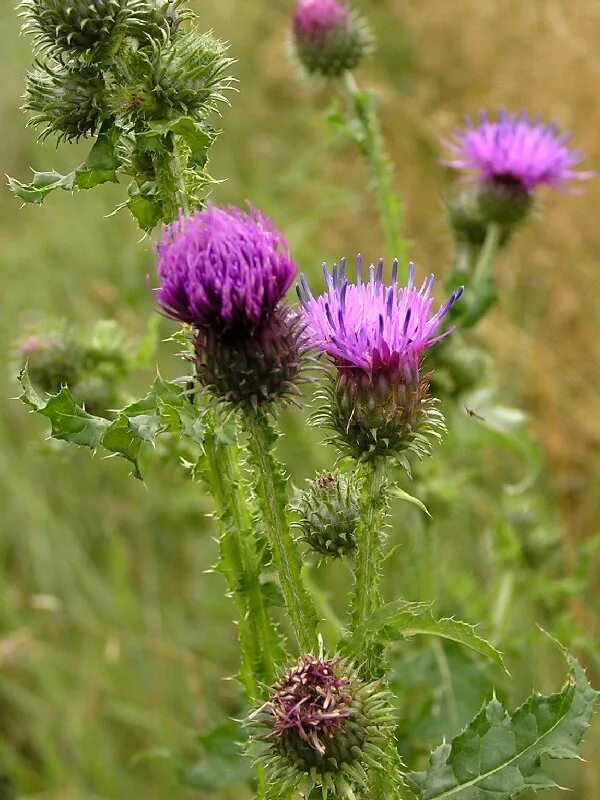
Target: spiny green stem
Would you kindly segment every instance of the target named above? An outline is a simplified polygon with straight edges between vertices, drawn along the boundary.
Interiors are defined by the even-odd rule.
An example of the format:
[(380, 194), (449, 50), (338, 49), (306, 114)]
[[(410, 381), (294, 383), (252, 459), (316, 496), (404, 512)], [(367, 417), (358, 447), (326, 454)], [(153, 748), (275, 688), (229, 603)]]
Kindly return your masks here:
[(260, 565), (249, 514), (244, 496), (236, 446), (218, 443), (212, 433), (208, 433), (205, 442), (205, 448), (209, 464), (209, 480), (221, 526), (220, 544), (223, 569), (238, 610), (239, 618), (239, 633), (242, 652), (242, 663), (241, 674), (250, 702), (255, 703), (258, 698), (260, 683), (270, 685), (275, 681), (276, 654), (272, 651), (278, 635), (270, 619), (260, 581)]
[[(381, 528), (387, 500), (385, 459), (376, 458), (365, 463), (362, 468), (363, 476), (359, 506), (359, 516), (356, 531), (357, 552), (355, 558), (355, 580), (351, 610), (353, 631), (364, 623), (370, 615), (382, 605), (381, 585), (381, 565), (383, 556)], [(381, 671), (378, 667), (380, 653), (378, 647), (371, 647), (365, 655), (365, 674), (376, 675)]]
[(273, 456), (272, 449), (277, 437), (265, 414), (248, 410), (244, 415), (244, 423), (248, 436), (248, 448), (265, 529), (272, 550), (273, 560), (279, 576), (283, 596), (301, 649), (307, 652), (315, 652), (317, 641), (316, 633), (317, 617), (312, 601), (304, 585), (301, 569), (302, 565), (300, 553), (291, 533), (286, 511), (287, 499), (285, 483), (280, 466)]
[(407, 264), (406, 242), (402, 234), (404, 215), (403, 203), (393, 189), (394, 174), (392, 161), (386, 151), (373, 96), (368, 92), (360, 90), (352, 73), (346, 72), (344, 76), (344, 84), (354, 116), (361, 130), (359, 145), (367, 163), (376, 199), (377, 207), (389, 257), (398, 259), (401, 265)]
[(161, 201), (163, 221), (167, 223), (176, 219), (180, 211), (188, 213), (188, 201), (181, 158), (173, 132), (170, 132), (165, 136), (164, 149), (151, 154), (155, 172), (158, 192)]

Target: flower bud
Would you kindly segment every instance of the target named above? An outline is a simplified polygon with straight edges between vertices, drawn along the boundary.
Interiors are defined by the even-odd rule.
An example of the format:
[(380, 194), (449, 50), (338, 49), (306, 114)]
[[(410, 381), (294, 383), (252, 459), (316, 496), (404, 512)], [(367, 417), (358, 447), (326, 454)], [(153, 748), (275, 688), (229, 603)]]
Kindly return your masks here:
[(104, 95), (104, 81), (95, 69), (69, 63), (65, 64), (52, 60), (43, 65), (38, 63), (35, 69), (28, 73), (23, 108), (34, 113), (28, 124), (34, 127), (42, 127), (40, 138), (45, 138), (52, 134), (57, 134), (59, 140), (64, 139), (69, 141), (96, 134), (100, 125)]
[(361, 16), (339, 0), (299, 0), (293, 19), (292, 25), (296, 52), (299, 60), (308, 73), (321, 75), (327, 77), (338, 77), (348, 70), (354, 69), (371, 48), (372, 38), (369, 28)]
[(35, 44), (41, 51), (56, 50), (76, 54), (81, 54), (106, 44), (113, 38), (120, 25), (129, 14), (128, 0), (22, 0), (20, 8), (25, 21), (24, 31), (33, 35)]
[(254, 739), (264, 744), (265, 750), (258, 760), (266, 765), (270, 780), (283, 797), (297, 789), (307, 798), (314, 789), (324, 796), (355, 798), (354, 788), (365, 790), (368, 783), (366, 769), (385, 769), (386, 756), (384, 750), (394, 726), (393, 713), (388, 693), (382, 689), (380, 683), (364, 683), (350, 664), (337, 658), (331, 659), (303, 654), (295, 666), (288, 670), (273, 687), (270, 698), (253, 716)]
[(326, 472), (317, 476), (302, 494), (298, 503), (297, 510), (301, 517), (297, 525), (301, 532), (303, 540), (316, 552), (324, 556), (336, 558), (352, 554), (356, 548), (355, 531), (358, 518), (357, 492), (352, 480), (342, 474)]
[(75, 382), (80, 371), (83, 354), (74, 331), (66, 325), (57, 323), (56, 326), (49, 327), (32, 333), (21, 340), (17, 345), (18, 354), (21, 365), (26, 363), (29, 376), (34, 386), (49, 394), (57, 394), (64, 385), (71, 385)]

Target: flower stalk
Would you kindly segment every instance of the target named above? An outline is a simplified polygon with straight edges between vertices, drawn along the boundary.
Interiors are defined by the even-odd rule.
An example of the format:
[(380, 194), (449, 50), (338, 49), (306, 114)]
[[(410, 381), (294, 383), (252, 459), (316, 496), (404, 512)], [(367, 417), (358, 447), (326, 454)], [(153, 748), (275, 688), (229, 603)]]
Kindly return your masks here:
[(361, 151), (366, 160), (376, 200), (380, 222), (389, 257), (396, 257), (401, 264), (407, 263), (406, 242), (402, 234), (404, 215), (403, 203), (393, 188), (394, 173), (392, 161), (386, 151), (373, 95), (367, 91), (361, 91), (352, 72), (346, 71), (343, 77), (344, 86), (349, 102), (352, 114), (361, 131), (357, 141)]
[(272, 550), (273, 560), (279, 576), (282, 592), (300, 648), (308, 652), (317, 646), (316, 628), (317, 618), (313, 603), (305, 587), (301, 571), (302, 564), (299, 551), (290, 529), (286, 508), (287, 501), (284, 480), (280, 466), (271, 452), (277, 437), (264, 412), (246, 411), (242, 419), (248, 436), (248, 448), (256, 486), (256, 491), (266, 533)]

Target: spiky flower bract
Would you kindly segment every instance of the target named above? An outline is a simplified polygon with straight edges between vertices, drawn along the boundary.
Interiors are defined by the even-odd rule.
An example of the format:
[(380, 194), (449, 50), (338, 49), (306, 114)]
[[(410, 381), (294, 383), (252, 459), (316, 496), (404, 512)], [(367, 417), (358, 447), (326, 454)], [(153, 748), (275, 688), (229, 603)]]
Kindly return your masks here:
[(364, 19), (355, 11), (339, 0), (299, 0), (293, 18), (292, 27), (296, 52), (299, 60), (308, 73), (321, 75), (325, 77), (338, 77), (346, 71), (354, 69), (370, 49), (372, 41), (371, 33)]
[(459, 288), (436, 313), (431, 314), (434, 277), (429, 275), (418, 291), (414, 285), (414, 265), (410, 263), (408, 285), (400, 287), (397, 280), (398, 261), (394, 261), (390, 283), (384, 285), (383, 262), (370, 266), (367, 282), (362, 281), (362, 258), (358, 255), (356, 283), (350, 284), (346, 278), (344, 260), (331, 271), (323, 264), (327, 290), (315, 299), (303, 277), (298, 290), (308, 337), (313, 347), (329, 356), (336, 367), (336, 373), (325, 389), (326, 407), (316, 419), (334, 430), (336, 442), (353, 457), (362, 458), (399, 453), (409, 448), (421, 455), (429, 450), (428, 435), (435, 433), (444, 423), (428, 395), (428, 383), (421, 370), (424, 351), (453, 332), (451, 328), (440, 334), (438, 329), (442, 319), (460, 297), (463, 289)]
[(351, 664), (340, 659), (302, 655), (295, 666), (288, 670), (272, 688), (269, 700), (253, 716), (254, 738), (266, 746), (259, 760), (267, 766), (269, 779), (282, 795), (299, 789), (306, 798), (316, 789), (325, 799), (329, 796), (354, 800), (368, 785), (367, 770), (384, 770), (387, 765), (386, 747), (395, 725), (389, 694), (379, 682), (365, 683)]
[(162, 241), (157, 248), (157, 269), (161, 284), (157, 292), (157, 303), (166, 314), (195, 328), (196, 371), (199, 382), (219, 399), (237, 406), (268, 404), (296, 393), (295, 382), (300, 373), (306, 348), (301, 321), (297, 314), (280, 303), (297, 273), (285, 240), (272, 221), (253, 208), (246, 212), (234, 207), (210, 206), (187, 217), (183, 215), (164, 230)]
[(355, 531), (359, 515), (356, 486), (351, 478), (341, 473), (325, 472), (316, 477), (301, 494), (297, 506), (297, 510), (301, 518), (297, 524), (303, 539), (310, 548), (322, 556), (338, 558), (352, 554), (356, 548)]
[(553, 187), (565, 186), (571, 182), (591, 177), (591, 173), (575, 169), (583, 159), (581, 152), (568, 146), (570, 134), (561, 134), (556, 123), (545, 124), (523, 112), (513, 115), (502, 110), (495, 121), (482, 112), (477, 125), (468, 120), (465, 129), (455, 133), (453, 138), (444, 142), (451, 155), (443, 163), (447, 166), (474, 175), (476, 179), (478, 211), (485, 223), (494, 222), (508, 226), (515, 225), (527, 216), (533, 204), (535, 190), (542, 185)]
[(102, 77), (95, 68), (50, 60), (44, 64), (38, 62), (33, 70), (28, 73), (24, 103), (24, 108), (33, 113), (28, 125), (42, 128), (39, 138), (43, 139), (52, 134), (56, 134), (59, 140), (64, 139), (70, 141), (95, 134), (100, 126), (103, 108), (105, 85)]

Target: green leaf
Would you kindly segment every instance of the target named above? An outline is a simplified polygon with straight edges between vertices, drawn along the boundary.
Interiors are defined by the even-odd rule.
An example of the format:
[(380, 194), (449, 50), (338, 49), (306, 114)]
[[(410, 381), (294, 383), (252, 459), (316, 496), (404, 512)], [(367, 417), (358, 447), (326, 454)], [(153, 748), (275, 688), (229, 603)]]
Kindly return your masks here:
[(448, 618), (436, 620), (432, 615), (430, 604), (396, 600), (385, 605), (376, 611), (343, 642), (344, 651), (350, 655), (357, 655), (364, 651), (365, 645), (369, 642), (395, 641), (400, 637), (404, 638), (420, 634), (433, 635), (460, 643), (504, 666), (502, 656), (492, 645), (476, 634), (473, 626), (463, 622)]
[(113, 129), (99, 134), (85, 162), (75, 171), (75, 185), (82, 189), (89, 189), (106, 182), (118, 182), (116, 171), (120, 165), (116, 152), (116, 145), (119, 138), (119, 130)]
[(145, 194), (142, 190), (135, 190), (130, 196), (124, 205), (118, 208), (126, 207), (133, 216), (141, 229), (148, 232), (152, 230), (160, 221), (162, 217), (162, 206), (159, 200), (154, 193)]
[(427, 516), (431, 517), (431, 515), (427, 508), (424, 504), (419, 498), (415, 497), (404, 490), (398, 486), (394, 486), (391, 490), (391, 494), (401, 499), (414, 505), (424, 512)]
[(571, 670), (563, 691), (547, 696), (535, 693), (514, 713), (507, 712), (495, 697), (482, 710), (466, 729), (450, 742), (442, 744), (432, 753), (428, 770), (407, 776), (421, 800), (508, 800), (528, 789), (535, 790), (557, 788), (558, 784), (547, 773), (542, 762), (543, 755), (555, 759), (580, 759), (578, 746), (589, 723), (599, 694), (591, 688), (584, 671), (573, 657), (559, 645)]
[(206, 410), (204, 406), (192, 404), (184, 387), (178, 384), (165, 382), (158, 376), (146, 397), (117, 412), (113, 420), (90, 414), (75, 402), (69, 390), (65, 385), (58, 394), (43, 397), (38, 394), (32, 385), (25, 367), (19, 375), (22, 391), (20, 399), (34, 411), (51, 420), (51, 437), (95, 450), (101, 446), (110, 453), (125, 458), (133, 466), (133, 476), (142, 479), (138, 461), (143, 443), (153, 443), (160, 433), (170, 433), (191, 438), (197, 445), (202, 446), (204, 431), (203, 418)]
[(34, 172), (33, 181), (29, 184), (24, 184), (14, 179), (9, 177), (8, 184), (12, 192), (26, 203), (35, 204), (41, 204), (49, 193), (59, 189), (71, 191), (76, 187), (82, 189), (89, 189), (105, 182), (117, 182), (116, 171), (120, 164), (115, 149), (119, 134), (115, 128), (99, 134), (86, 161), (74, 171), (64, 176), (56, 171)]
[(164, 137), (169, 131), (181, 137), (190, 148), (190, 160), (193, 165), (202, 168), (207, 164), (209, 150), (215, 139), (215, 132), (207, 126), (187, 116), (183, 116), (176, 119), (155, 121), (149, 123), (149, 129)]
[(44, 200), (46, 196), (57, 189), (62, 189), (68, 191), (72, 191), (75, 181), (75, 172), (64, 175), (54, 171), (47, 172), (34, 172), (34, 178), (31, 184), (24, 184), (14, 179), (9, 177), (8, 182), (9, 187), (14, 194), (26, 203), (35, 204), (41, 204)]

